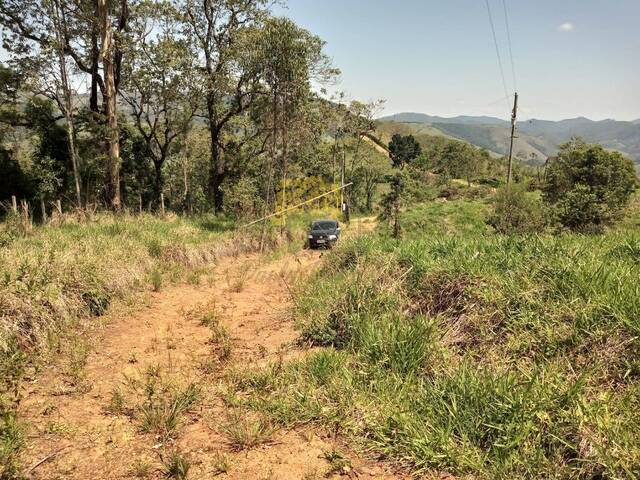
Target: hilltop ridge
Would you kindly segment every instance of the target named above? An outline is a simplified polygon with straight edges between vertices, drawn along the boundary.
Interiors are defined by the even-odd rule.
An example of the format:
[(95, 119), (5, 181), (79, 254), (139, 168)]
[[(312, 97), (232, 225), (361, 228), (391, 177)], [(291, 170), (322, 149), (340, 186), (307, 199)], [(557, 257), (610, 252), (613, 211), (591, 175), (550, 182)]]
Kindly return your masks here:
[[(538, 119), (523, 120), (517, 123), (518, 136), (515, 152), (516, 156), (525, 159), (536, 157), (541, 160), (556, 153), (559, 145), (575, 136), (582, 137), (587, 141), (600, 143), (607, 149), (619, 151), (628, 156), (636, 163), (640, 165), (640, 119), (632, 121), (621, 121), (612, 119), (592, 120), (585, 117), (577, 117), (558, 121)], [(392, 122), (408, 124), (420, 131), (425, 124), (430, 126), (431, 134), (442, 135), (458, 139), (500, 154), (505, 154), (508, 148), (509, 122), (495, 117), (485, 116), (457, 116), (448, 118), (412, 112), (404, 112), (379, 118), (379, 122)]]

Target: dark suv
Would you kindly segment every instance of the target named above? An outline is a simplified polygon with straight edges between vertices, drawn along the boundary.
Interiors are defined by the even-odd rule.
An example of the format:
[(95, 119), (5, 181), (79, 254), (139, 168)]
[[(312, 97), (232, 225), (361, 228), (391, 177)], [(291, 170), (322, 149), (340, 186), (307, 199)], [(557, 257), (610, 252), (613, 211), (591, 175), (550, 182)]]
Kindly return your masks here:
[(334, 220), (316, 220), (311, 225), (308, 236), (309, 248), (325, 247), (330, 248), (338, 241), (340, 234), (340, 227), (338, 221)]

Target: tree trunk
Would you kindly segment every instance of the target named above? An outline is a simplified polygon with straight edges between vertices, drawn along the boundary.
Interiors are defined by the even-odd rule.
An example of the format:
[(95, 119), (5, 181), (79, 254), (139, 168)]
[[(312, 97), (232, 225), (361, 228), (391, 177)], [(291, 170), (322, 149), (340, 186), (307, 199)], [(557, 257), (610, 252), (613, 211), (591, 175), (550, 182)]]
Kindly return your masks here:
[(399, 238), (400, 234), (400, 218), (399, 220), (400, 209), (399, 200), (395, 200), (393, 208), (394, 212), (394, 235), (393, 233), (394, 238)]
[(372, 212), (373, 195), (375, 187), (375, 183), (374, 186), (367, 184), (366, 189), (366, 208), (367, 212)]
[(215, 121), (215, 113), (214, 104), (215, 100), (210, 97), (207, 100), (207, 107), (209, 118), (210, 146), (211, 152), (211, 157), (209, 173), (209, 196), (213, 204), (215, 214), (221, 213), (223, 206), (223, 193), (221, 189), (221, 185), (225, 174), (224, 167), (222, 164), (220, 142), (220, 131)]
[(121, 208), (120, 185), (119, 177), (120, 169), (120, 163), (119, 132), (118, 128), (114, 62), (114, 42), (113, 31), (109, 15), (109, 0), (97, 0), (98, 10), (98, 17), (102, 42), (100, 54), (103, 66), (104, 80), (104, 88), (103, 97), (108, 133), (108, 161), (107, 199), (112, 209), (118, 212)]
[(61, 86), (63, 93), (63, 100), (64, 106), (63, 111), (67, 125), (67, 135), (69, 152), (73, 173), (77, 207), (82, 210), (82, 204), (80, 184), (81, 184), (75, 145), (75, 131), (73, 115), (72, 93), (69, 84), (64, 51), (63, 34), (64, 36), (65, 22), (64, 13), (61, 9), (59, 0), (56, 0), (53, 5), (54, 9), (55, 26), (58, 43), (58, 56)]
[(162, 173), (162, 167), (165, 159), (161, 159), (156, 161), (153, 161), (155, 173), (154, 180), (154, 196), (159, 205), (161, 200), (161, 196), (163, 192), (164, 181)]
[(99, 111), (98, 98), (98, 80), (99, 58), (100, 52), (98, 46), (98, 37), (96, 32), (94, 29), (91, 33), (91, 82), (89, 108), (91, 112), (97, 113)]

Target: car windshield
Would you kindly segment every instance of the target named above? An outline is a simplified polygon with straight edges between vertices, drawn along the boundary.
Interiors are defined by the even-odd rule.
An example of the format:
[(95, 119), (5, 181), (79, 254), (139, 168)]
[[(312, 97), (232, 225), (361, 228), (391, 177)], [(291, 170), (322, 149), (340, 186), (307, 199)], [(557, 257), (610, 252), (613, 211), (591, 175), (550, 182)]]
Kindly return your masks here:
[(332, 221), (321, 221), (319, 222), (314, 222), (312, 226), (312, 230), (316, 231), (319, 230), (328, 230), (335, 229), (336, 227), (336, 222)]

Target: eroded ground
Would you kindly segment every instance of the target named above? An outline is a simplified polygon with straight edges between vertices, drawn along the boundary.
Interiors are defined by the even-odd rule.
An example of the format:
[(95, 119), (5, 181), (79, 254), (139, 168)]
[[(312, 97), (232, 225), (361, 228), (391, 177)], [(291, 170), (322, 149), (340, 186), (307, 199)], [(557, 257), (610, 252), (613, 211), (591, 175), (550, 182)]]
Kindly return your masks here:
[[(28, 384), (19, 410), (29, 429), (23, 460), (32, 479), (180, 478), (188, 467), (188, 478), (271, 479), (306, 479), (341, 476), (356, 478), (401, 478), (383, 465), (355, 454), (342, 439), (309, 427), (290, 431), (275, 430), (268, 420), (237, 409), (225, 401), (229, 373), (269, 362), (284, 361), (306, 353), (296, 343), (297, 334), (287, 313), (293, 285), (315, 270), (324, 252), (305, 250), (273, 259), (264, 254), (222, 259), (198, 285), (169, 286), (151, 294), (146, 305), (129, 315), (112, 316), (101, 330), (86, 336), (93, 339), (67, 348), (63, 356)], [(349, 235), (372, 228), (371, 221), (353, 222)]]

